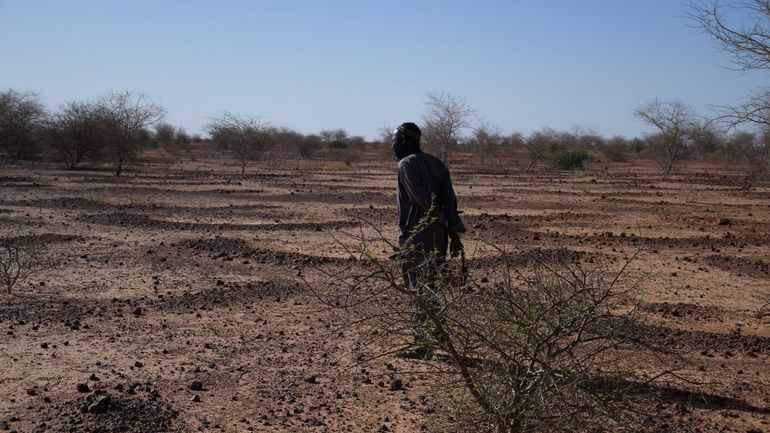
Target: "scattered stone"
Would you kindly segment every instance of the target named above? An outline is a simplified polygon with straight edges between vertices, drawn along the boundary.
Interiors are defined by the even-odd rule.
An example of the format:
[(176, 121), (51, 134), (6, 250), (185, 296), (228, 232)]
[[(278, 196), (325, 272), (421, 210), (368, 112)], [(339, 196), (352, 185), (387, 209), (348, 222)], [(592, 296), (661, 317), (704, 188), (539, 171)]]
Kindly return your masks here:
[(91, 404), (88, 408), (88, 412), (94, 414), (104, 413), (108, 411), (112, 401), (110, 395), (102, 395), (97, 398), (95, 402)]
[(192, 402), (197, 403), (201, 401), (201, 399), (199, 395), (198, 394), (194, 394), (190, 400)]
[(134, 367), (139, 368), (141, 368), (145, 365), (142, 362), (138, 361), (137, 360), (134, 364)]
[(92, 381), (97, 381), (101, 380), (94, 374), (96, 373), (92, 373), (89, 377), (88, 381), (89, 380)]
[(195, 380), (189, 385), (189, 389), (195, 391), (199, 391), (203, 390), (203, 385), (201, 381)]
[(392, 380), (390, 383), (390, 388), (388, 388), (392, 391), (397, 391), (403, 389), (403, 384), (402, 380), (397, 378), (397, 379)]
[(37, 394), (37, 390), (33, 388), (31, 388), (26, 390), (26, 394), (29, 396), (36, 396)]
[(83, 393), (87, 393), (91, 391), (90, 387), (86, 384), (85, 383), (76, 384), (78, 385), (76, 386), (77, 392)]

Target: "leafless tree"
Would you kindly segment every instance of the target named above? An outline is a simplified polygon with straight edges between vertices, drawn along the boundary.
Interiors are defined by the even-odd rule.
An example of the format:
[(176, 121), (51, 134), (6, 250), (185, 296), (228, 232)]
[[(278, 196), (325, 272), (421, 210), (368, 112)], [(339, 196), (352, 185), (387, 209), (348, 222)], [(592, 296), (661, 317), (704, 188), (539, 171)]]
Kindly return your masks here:
[(525, 140), (524, 145), (529, 156), (530, 161), (524, 171), (530, 171), (537, 162), (546, 158), (547, 155), (553, 150), (558, 140), (558, 132), (550, 128), (544, 128), (544, 129), (532, 132)]
[(111, 93), (101, 98), (97, 103), (98, 114), (103, 132), (106, 146), (106, 152), (109, 157), (116, 176), (120, 176), (127, 161), (134, 156), (139, 148), (149, 140), (146, 128), (161, 120), (164, 114), (164, 109), (157, 105), (147, 102), (143, 94), (128, 92)]
[(640, 107), (635, 111), (635, 115), (640, 119), (655, 127), (660, 132), (660, 140), (656, 155), (664, 170), (663, 176), (668, 177), (677, 161), (682, 155), (691, 140), (693, 130), (698, 126), (693, 109), (680, 101), (662, 102), (656, 99)]
[(241, 176), (245, 176), (246, 162), (259, 158), (262, 154), (270, 139), (269, 124), (259, 118), (248, 115), (226, 112), (219, 117), (213, 120), (206, 128), (214, 141), (224, 149), (233, 153), (240, 163), (241, 169)]
[[(690, 18), (695, 24), (713, 38), (722, 48), (736, 66), (741, 71), (770, 69), (770, 0), (741, 0), (737, 1), (697, 0), (690, 3)], [(720, 114), (718, 120), (724, 121), (730, 127), (746, 122), (767, 126), (770, 125), (770, 89), (763, 88), (755, 91), (745, 99), (744, 103), (736, 107), (717, 107)], [(740, 21), (744, 22), (747, 15), (753, 20), (746, 24), (737, 24), (738, 17), (730, 16), (730, 12), (740, 15)]]
[(468, 140), (468, 144), (472, 146), (478, 153), (481, 165), (484, 165), (488, 158), (494, 158), (494, 153), (499, 149), (503, 142), (503, 138), (498, 127), (489, 123), (481, 120), (473, 129), (472, 135)]
[(392, 143), (393, 134), (395, 127), (386, 125), (382, 125), (378, 130), (378, 139), (377, 144), (381, 151), (377, 153), (383, 158), (388, 159), (394, 159), (395, 157), (391, 147)]
[[(545, 254), (526, 270), (515, 267), (516, 255), (503, 246), (488, 245), (496, 251), (490, 262), (500, 264), (468, 279), (462, 271), (462, 261), (451, 259), (434, 272), (430, 257), (416, 266), (419, 288), (411, 291), (402, 283), (402, 269), (411, 252), (392, 245), (374, 225), (364, 225), (359, 233), (339, 242), (353, 260), (347, 264), (318, 269), (323, 277), (309, 288), (334, 312), (339, 312), (340, 326), (349, 330), (351, 326), (364, 327), (353, 356), (359, 363), (395, 354), (410, 344), (415, 324), (415, 311), (425, 319), (424, 345), (437, 361), (426, 365), (442, 397), (450, 404), (451, 431), (494, 431), (499, 433), (597, 431), (635, 425), (644, 409), (645, 387), (670, 369), (645, 360), (647, 372), (661, 370), (645, 378), (629, 361), (629, 354), (650, 349), (643, 342), (643, 315), (629, 297), (638, 282), (623, 276), (633, 256), (618, 269), (590, 268), (572, 262), (569, 252), (559, 248)], [(394, 248), (397, 252), (392, 257), (377, 252)]]
[(770, 140), (767, 134), (763, 134), (759, 140), (755, 134), (743, 132), (736, 132), (726, 144), (724, 154), (726, 162), (738, 167), (745, 177), (743, 186), (747, 189), (753, 188), (757, 182), (767, 180), (770, 176)]
[(94, 103), (86, 102), (70, 102), (60, 106), (58, 111), (50, 115), (44, 123), (44, 128), (50, 139), (49, 141), (61, 160), (66, 164), (69, 169), (73, 169), (79, 164), (87, 160), (96, 161), (101, 157), (104, 138), (97, 107)]
[(695, 123), (691, 132), (692, 150), (693, 156), (701, 160), (706, 160), (719, 151), (723, 146), (725, 141), (722, 132), (715, 128), (713, 123), (709, 122)]
[(626, 139), (622, 136), (614, 136), (604, 142), (603, 151), (606, 157), (611, 161), (620, 162), (624, 162), (628, 160), (629, 145)]
[(181, 146), (188, 146), (191, 142), (191, 137), (182, 127), (176, 129), (174, 137), (174, 142)]
[(7, 155), (13, 158), (20, 158), (33, 153), (36, 143), (34, 132), (44, 118), (45, 110), (37, 94), (29, 92), (20, 93), (10, 89), (0, 92), (0, 148), (4, 149)]
[(341, 128), (333, 130), (324, 130), (320, 131), (318, 135), (320, 138), (322, 143), (326, 146), (333, 149), (342, 149), (347, 147), (349, 143), (349, 139), (347, 131), (344, 129)]
[(165, 122), (160, 122), (155, 125), (154, 132), (155, 140), (158, 144), (163, 147), (171, 147), (175, 142), (176, 134), (176, 130), (173, 125)]
[(22, 236), (17, 238), (7, 237), (0, 238), (0, 283), (5, 289), (7, 294), (12, 294), (12, 290), (15, 285), (39, 271), (45, 267), (44, 257), (45, 251), (45, 247), (32, 239), (27, 237)]
[(572, 135), (576, 141), (573, 146), (589, 149), (602, 147), (605, 143), (605, 139), (601, 136), (592, 128), (586, 128), (579, 126), (573, 127)]
[(464, 98), (444, 93), (433, 92), (426, 95), (426, 110), (423, 115), (424, 127), (423, 134), (424, 140), (429, 147), (439, 150), (442, 158), (446, 161), (449, 156), (449, 149), (458, 143), (462, 129), (469, 128), (474, 111)]

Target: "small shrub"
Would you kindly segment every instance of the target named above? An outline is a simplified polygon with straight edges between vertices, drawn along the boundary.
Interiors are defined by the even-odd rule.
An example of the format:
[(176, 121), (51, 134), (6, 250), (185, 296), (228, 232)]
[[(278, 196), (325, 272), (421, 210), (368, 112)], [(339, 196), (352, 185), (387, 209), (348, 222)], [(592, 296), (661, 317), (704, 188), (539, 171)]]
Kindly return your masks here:
[(343, 141), (339, 140), (335, 140), (326, 143), (327, 147), (331, 148), (332, 149), (345, 149), (349, 146)]
[(617, 162), (626, 162), (628, 159), (629, 146), (625, 140), (621, 137), (614, 137), (605, 143), (603, 150), (605, 155), (610, 161)]
[(27, 278), (44, 267), (44, 260), (45, 247), (35, 242), (34, 240), (27, 237), (22, 237), (12, 238), (4, 237), (0, 239), (0, 284), (9, 295), (16, 283)]
[(578, 148), (569, 148), (555, 151), (551, 156), (549, 161), (550, 167), (561, 170), (574, 170), (583, 169), (585, 163), (591, 159), (591, 156), (588, 151)]

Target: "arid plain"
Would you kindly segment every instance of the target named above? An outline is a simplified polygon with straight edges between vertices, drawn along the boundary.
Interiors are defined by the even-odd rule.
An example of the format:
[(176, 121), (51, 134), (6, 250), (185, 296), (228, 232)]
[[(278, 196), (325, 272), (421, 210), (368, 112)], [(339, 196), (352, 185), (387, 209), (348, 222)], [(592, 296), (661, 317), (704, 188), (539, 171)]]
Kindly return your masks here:
[[(109, 170), (66, 171), (49, 164), (6, 165), (0, 168), (0, 236), (29, 236), (31, 242), (45, 243), (52, 266), (15, 287), (14, 296), (0, 296), (0, 429), (23, 431), (226, 431), (378, 431), (411, 432), (429, 428), (436, 408), (429, 374), (414, 373), (414, 361), (382, 359), (360, 367), (349, 352), (357, 330), (336, 331), (330, 315), (304, 287), (318, 266), (331, 266), (348, 258), (333, 238), (356, 229), (363, 217), (395, 239), (395, 161), (353, 163), (279, 161), (250, 167), (242, 179), (236, 162), (216, 159), (170, 164), (146, 162), (116, 179)], [(530, 173), (504, 163), (482, 174), (473, 164), (451, 163), (453, 181), (469, 232), (465, 237), (466, 248), (473, 251), (483, 241), (508, 245), (524, 267), (529, 259), (558, 243), (573, 252), (576, 261), (616, 263), (641, 248), (629, 272), (642, 278), (636, 295), (647, 313), (657, 342), (689, 360), (679, 379), (660, 384), (661, 404), (654, 415), (659, 431), (770, 432), (770, 319), (755, 314), (770, 290), (770, 186), (744, 187), (741, 176), (717, 165), (689, 162), (666, 181), (651, 162), (635, 161), (627, 163), (592, 163), (582, 172), (558, 172), (540, 167)], [(109, 412), (80, 413), (100, 395), (111, 396)]]

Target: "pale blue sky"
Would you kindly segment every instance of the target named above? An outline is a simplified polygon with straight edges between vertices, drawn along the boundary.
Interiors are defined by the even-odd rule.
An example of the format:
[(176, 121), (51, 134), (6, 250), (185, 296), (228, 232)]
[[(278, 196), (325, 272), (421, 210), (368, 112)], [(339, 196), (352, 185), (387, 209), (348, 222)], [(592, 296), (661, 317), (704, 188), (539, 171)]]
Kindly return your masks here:
[(633, 117), (633, 109), (652, 98), (679, 99), (704, 112), (709, 104), (731, 104), (766, 82), (766, 73), (740, 73), (726, 68), (732, 65), (705, 34), (688, 26), (686, 0), (438, 1), (297, 0), (253, 1), (72, 1), (0, 0), (0, 88), (39, 91), (50, 107), (69, 100), (90, 99), (115, 89), (141, 91), (168, 109), (167, 121), (198, 133), (211, 118), (224, 110), (260, 115), (275, 125), (291, 127), (306, 133), (338, 126), (373, 139), (380, 127), (420, 118), (426, 92), (443, 91), (466, 98), (482, 117), (507, 132), (515, 130), (527, 133), (545, 126), (566, 130), (580, 124), (604, 135), (638, 135), (651, 129)]

